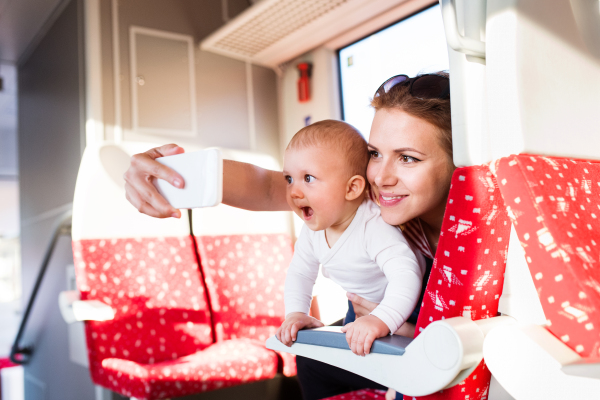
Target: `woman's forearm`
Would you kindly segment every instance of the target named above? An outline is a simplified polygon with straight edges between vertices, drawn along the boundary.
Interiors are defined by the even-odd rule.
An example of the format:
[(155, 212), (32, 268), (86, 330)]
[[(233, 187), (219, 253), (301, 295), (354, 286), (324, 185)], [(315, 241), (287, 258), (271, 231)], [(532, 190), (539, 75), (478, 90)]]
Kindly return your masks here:
[(286, 200), (286, 188), (285, 181), (281, 172), (263, 169), (254, 165), (230, 160), (224, 160), (223, 165), (223, 203), (234, 207), (256, 211), (289, 211), (290, 209)]

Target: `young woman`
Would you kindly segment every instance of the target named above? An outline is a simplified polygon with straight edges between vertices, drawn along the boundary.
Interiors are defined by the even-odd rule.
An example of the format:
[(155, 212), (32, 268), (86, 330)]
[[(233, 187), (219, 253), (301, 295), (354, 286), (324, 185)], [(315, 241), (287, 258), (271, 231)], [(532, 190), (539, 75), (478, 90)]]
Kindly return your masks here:
[[(428, 261), (429, 270), (436, 251), (453, 170), (449, 79), (446, 73), (436, 73), (409, 78), (404, 75), (395, 76), (383, 83), (375, 93), (372, 104), (376, 111), (369, 139), (370, 159), (367, 170), (367, 178), (371, 187), (371, 198), (380, 205), (382, 217), (388, 224), (401, 227), (405, 235)], [(252, 165), (224, 160), (223, 203), (250, 210), (289, 210), (285, 196), (287, 183), (281, 172), (265, 170)], [(184, 150), (172, 143), (132, 157), (130, 168), (125, 174), (127, 198), (140, 212), (159, 218), (180, 217), (180, 212), (172, 207), (158, 194), (151, 181), (156, 178), (167, 180), (177, 187), (183, 187), (183, 179), (175, 172), (154, 160), (159, 157), (180, 153)], [(305, 399), (318, 399), (363, 388), (384, 388), (373, 382), (340, 369), (308, 359), (297, 357), (298, 375)], [(349, 292), (348, 297), (352, 302), (346, 322), (353, 319), (354, 311), (358, 317), (367, 314), (377, 306)], [(413, 337), (416, 319), (412, 317), (397, 333)], [(426, 286), (428, 273), (423, 281)], [(416, 309), (413, 317), (419, 313)]]

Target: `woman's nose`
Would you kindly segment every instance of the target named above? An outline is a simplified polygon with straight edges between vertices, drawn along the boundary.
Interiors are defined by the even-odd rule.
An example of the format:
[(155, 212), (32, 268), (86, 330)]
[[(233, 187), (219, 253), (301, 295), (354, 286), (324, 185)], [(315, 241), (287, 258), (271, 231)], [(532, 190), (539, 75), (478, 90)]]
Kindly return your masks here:
[(390, 162), (384, 162), (380, 167), (376, 175), (374, 180), (376, 185), (381, 188), (385, 187), (394, 186), (398, 183), (398, 177), (396, 176), (396, 172)]

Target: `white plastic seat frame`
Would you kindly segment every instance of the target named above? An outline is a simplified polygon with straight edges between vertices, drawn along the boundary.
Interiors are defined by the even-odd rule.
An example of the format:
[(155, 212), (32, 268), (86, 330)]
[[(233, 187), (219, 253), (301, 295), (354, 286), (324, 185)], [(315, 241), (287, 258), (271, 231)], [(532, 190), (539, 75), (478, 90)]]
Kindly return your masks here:
[(497, 326), (516, 323), (513, 318), (505, 316), (475, 321), (464, 317), (457, 317), (433, 322), (416, 338), (407, 346), (402, 356), (385, 354), (372, 353), (360, 358), (349, 350), (297, 343), (287, 347), (274, 337), (267, 340), (267, 348), (274, 350), (287, 352), (326, 363), (359, 375), (409, 396), (421, 396), (431, 394), (459, 383), (469, 376), (483, 358), (483, 345), (486, 335)]

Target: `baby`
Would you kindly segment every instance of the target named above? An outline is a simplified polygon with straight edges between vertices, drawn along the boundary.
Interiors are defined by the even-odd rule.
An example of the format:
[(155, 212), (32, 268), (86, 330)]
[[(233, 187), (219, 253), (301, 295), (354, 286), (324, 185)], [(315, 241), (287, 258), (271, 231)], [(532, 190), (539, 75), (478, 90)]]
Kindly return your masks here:
[(348, 292), (355, 293), (372, 302), (380, 303), (370, 315), (359, 318), (342, 328), (351, 349), (357, 355), (367, 355), (374, 340), (395, 332), (411, 314), (419, 298), (425, 266), (421, 265), (399, 229), (384, 222), (377, 205), (365, 197), (366, 172), (369, 156), (366, 142), (357, 130), (350, 125), (340, 121), (326, 120), (305, 127), (292, 138), (285, 152), (283, 173), (287, 183), (287, 200), (292, 210), (304, 220), (305, 224), (295, 246), (295, 252), (287, 273), (284, 296), (286, 319), (275, 335), (284, 345), (291, 346), (299, 329), (323, 326), (321, 322), (308, 315), (312, 297), (312, 290), (321, 263), (324, 276), (330, 278)]

